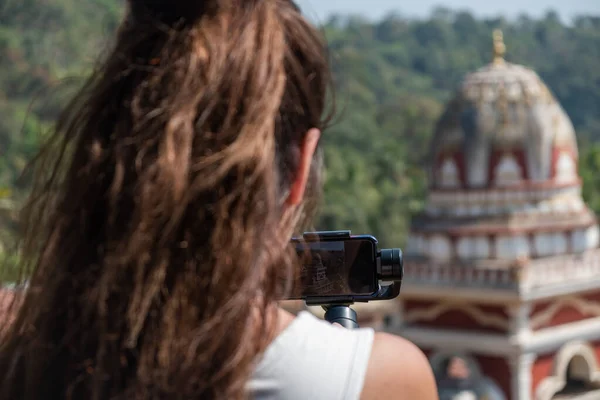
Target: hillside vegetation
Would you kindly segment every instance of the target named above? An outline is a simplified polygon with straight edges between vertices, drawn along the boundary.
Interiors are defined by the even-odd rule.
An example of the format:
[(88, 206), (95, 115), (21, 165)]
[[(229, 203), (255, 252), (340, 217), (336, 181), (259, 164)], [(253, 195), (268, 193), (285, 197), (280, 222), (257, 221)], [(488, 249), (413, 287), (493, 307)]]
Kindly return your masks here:
[[(427, 20), (411, 20), (393, 14), (374, 24), (356, 17), (334, 17), (322, 27), (329, 43), (335, 71), (338, 122), (325, 134), (327, 173), (325, 197), (318, 229), (352, 229), (355, 233), (373, 233), (386, 245), (403, 246), (410, 215), (422, 208), (426, 184), (424, 167), (433, 127), (446, 102), (465, 74), (491, 61), (493, 28), (503, 29), (508, 50), (507, 60), (534, 68), (550, 87), (572, 119), (582, 144), (582, 174), (586, 181), (585, 195), (596, 211), (600, 211), (600, 181), (597, 173), (600, 163), (600, 90), (600, 17), (579, 17), (572, 25), (566, 26), (551, 12), (541, 19), (522, 18), (511, 22), (500, 19), (478, 20), (468, 13), (437, 9)], [(92, 67), (118, 25), (122, 10), (118, 0), (6, 0), (0, 7), (0, 189), (10, 189), (10, 196), (0, 201), (0, 243), (10, 241), (16, 226), (15, 212), (27, 185), (17, 179), (24, 166), (36, 151), (44, 132), (49, 128), (65, 100)]]

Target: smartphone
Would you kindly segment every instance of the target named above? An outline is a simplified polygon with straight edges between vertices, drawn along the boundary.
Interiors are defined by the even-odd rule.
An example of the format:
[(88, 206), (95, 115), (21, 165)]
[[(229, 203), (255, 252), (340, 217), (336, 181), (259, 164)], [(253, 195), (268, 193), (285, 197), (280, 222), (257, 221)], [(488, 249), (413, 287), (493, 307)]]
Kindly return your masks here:
[[(296, 249), (300, 266), (291, 295), (288, 299), (292, 300), (303, 299), (308, 303), (329, 304), (337, 302), (347, 302), (381, 300), (396, 297), (399, 293), (399, 285), (390, 291), (388, 287), (382, 284), (381, 261), (382, 252), (378, 250), (378, 242), (376, 238), (370, 235), (351, 235), (350, 231), (334, 231), (305, 233), (302, 238), (293, 238), (292, 243)], [(402, 261), (397, 248), (398, 262)]]

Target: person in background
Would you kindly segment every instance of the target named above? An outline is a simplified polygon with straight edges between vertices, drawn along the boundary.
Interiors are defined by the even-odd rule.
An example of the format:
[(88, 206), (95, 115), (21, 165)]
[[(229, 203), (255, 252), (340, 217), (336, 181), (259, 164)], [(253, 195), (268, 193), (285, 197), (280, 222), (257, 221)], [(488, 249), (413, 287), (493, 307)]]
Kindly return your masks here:
[(321, 185), (319, 140), (326, 123), (326, 98), (331, 79), (326, 50), (318, 32), (302, 16), (297, 6), (289, 0), (129, 0), (127, 13), (110, 52), (58, 120), (54, 133), (35, 161), (35, 184), (23, 215), (24, 233), (21, 269), (31, 272), (27, 287), (12, 306), (14, 321), (3, 329), (0, 348), (0, 399), (291, 399), (314, 400), (391, 399), (436, 400), (435, 378), (421, 350), (403, 339), (365, 329), (349, 331), (302, 313), (296, 318), (277, 307), (297, 263), (290, 237), (311, 221)]

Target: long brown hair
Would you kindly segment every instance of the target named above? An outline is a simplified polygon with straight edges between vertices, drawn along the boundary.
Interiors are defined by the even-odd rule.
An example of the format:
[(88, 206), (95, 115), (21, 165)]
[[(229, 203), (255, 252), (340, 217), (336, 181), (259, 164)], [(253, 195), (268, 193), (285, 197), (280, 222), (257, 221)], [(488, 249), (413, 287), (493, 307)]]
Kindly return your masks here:
[[(129, 9), (111, 51), (59, 119), (53, 136), (36, 160), (34, 190), (21, 218), (25, 228), (20, 268), (33, 271), (10, 328), (3, 334), (0, 352), (0, 399), (74, 398), (99, 399), (158, 398), (238, 399), (245, 397), (245, 384), (258, 357), (272, 339), (272, 327), (267, 316), (281, 292), (281, 283), (295, 261), (288, 242), (300, 211), (288, 212), (283, 203), (297, 167), (303, 134), (312, 127), (323, 128), (329, 73), (326, 51), (319, 34), (302, 16), (290, 0), (129, 0)], [(310, 188), (320, 187), (313, 172)]]

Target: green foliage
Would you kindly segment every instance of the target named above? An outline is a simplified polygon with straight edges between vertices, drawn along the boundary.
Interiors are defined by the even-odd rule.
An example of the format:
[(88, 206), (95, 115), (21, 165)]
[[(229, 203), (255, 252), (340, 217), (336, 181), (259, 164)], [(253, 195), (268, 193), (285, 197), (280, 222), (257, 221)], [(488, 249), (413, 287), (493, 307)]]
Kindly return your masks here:
[(592, 145), (584, 147), (580, 156), (580, 161), (579, 170), (584, 183), (583, 190), (583, 196), (589, 206), (598, 214), (600, 214), (600, 143), (596, 143)]
[(8, 253), (0, 252), (0, 282), (5, 283), (13, 283), (21, 282), (22, 278), (21, 273), (18, 267), (18, 261), (17, 256), (12, 253)]
[[(409, 20), (392, 15), (375, 24), (356, 18), (333, 17), (324, 28), (333, 55), (338, 101), (343, 111), (340, 124), (326, 134), (328, 177), (320, 229), (350, 228), (357, 232), (372, 232), (379, 236), (385, 245), (403, 245), (409, 216), (422, 208), (427, 183), (425, 170), (428, 148), (435, 123), (446, 102), (466, 74), (490, 62), (492, 57), (492, 31), (496, 28), (503, 29), (508, 50), (507, 60), (531, 67), (537, 71), (555, 94), (572, 119), (583, 143), (593, 143), (600, 139), (600, 68), (596, 67), (600, 59), (600, 17), (580, 17), (573, 26), (563, 26), (552, 12), (538, 21), (525, 17), (510, 23), (501, 19), (478, 20), (468, 13), (437, 9), (427, 21)], [(600, 213), (600, 181), (595, 178), (599, 165), (590, 160), (600, 152), (595, 146), (596, 154), (584, 156), (582, 163), (586, 199), (591, 199), (593, 209)]]
[[(465, 74), (489, 63), (492, 55), (492, 31), (496, 28), (504, 29), (509, 61), (527, 65), (538, 71), (571, 117), (583, 143), (595, 143), (600, 136), (600, 17), (579, 17), (572, 26), (562, 25), (553, 13), (537, 20), (525, 17), (513, 22), (497, 19), (480, 20), (467, 13), (438, 9), (427, 20), (409, 20), (393, 14), (374, 24), (355, 17), (334, 17), (322, 28), (328, 40), (334, 65), (338, 121), (324, 136), (327, 168), (325, 197), (318, 229), (351, 229), (356, 233), (373, 233), (387, 246), (404, 245), (410, 215), (422, 209), (427, 183), (425, 167), (433, 128), (446, 102)], [(16, 188), (17, 198), (23, 189), (16, 184), (20, 171), (38, 147), (40, 136), (51, 124), (72, 87), (63, 80), (68, 77), (81, 77), (91, 68), (115, 30), (122, 12), (122, 3), (115, 0), (5, 0), (0, 7), (0, 187)], [(600, 146), (587, 146), (581, 161), (581, 172), (586, 184), (585, 196), (595, 210), (600, 212), (600, 181), (595, 177), (600, 161)], [(0, 231), (14, 231), (13, 212), (0, 212)]]

